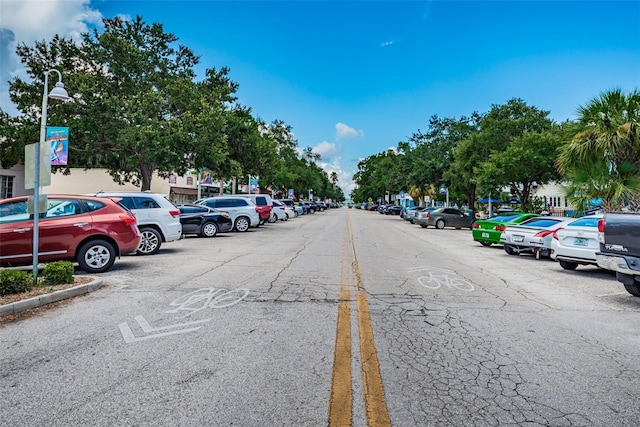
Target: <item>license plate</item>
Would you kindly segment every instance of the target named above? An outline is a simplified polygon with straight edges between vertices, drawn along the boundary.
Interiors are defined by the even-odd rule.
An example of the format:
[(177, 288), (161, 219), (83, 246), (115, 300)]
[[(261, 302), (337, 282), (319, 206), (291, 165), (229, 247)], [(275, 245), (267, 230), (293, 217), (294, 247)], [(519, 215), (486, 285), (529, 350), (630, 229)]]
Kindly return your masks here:
[(524, 236), (522, 235), (514, 235), (513, 237), (513, 241), (516, 242), (522, 242), (524, 240)]
[(574, 241), (574, 245), (577, 246), (585, 247), (588, 246), (588, 239), (582, 238), (575, 238)]
[(485, 232), (483, 232), (482, 231), (481, 236), (485, 238), (489, 238), (490, 237), (489, 233)]

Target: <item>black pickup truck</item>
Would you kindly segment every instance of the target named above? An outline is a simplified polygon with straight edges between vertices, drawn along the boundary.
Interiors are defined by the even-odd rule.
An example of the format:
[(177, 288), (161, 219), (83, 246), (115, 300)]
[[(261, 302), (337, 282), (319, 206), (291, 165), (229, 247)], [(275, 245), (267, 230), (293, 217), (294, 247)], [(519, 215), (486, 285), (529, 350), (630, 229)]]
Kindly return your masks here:
[(600, 251), (596, 253), (596, 259), (599, 267), (610, 270), (615, 271), (617, 280), (623, 283), (626, 289), (630, 294), (640, 297), (640, 213), (607, 213), (599, 222), (598, 226), (600, 246)]

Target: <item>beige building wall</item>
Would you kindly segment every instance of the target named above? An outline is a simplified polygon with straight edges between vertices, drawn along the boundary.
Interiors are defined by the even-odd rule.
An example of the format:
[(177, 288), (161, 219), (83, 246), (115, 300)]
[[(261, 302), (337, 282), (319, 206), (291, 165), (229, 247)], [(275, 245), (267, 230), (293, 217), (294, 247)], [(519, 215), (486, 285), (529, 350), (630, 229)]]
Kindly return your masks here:
[[(83, 194), (96, 193), (100, 191), (140, 191), (140, 187), (130, 184), (120, 185), (116, 183), (106, 170), (102, 169), (91, 169), (85, 170), (81, 168), (72, 168), (70, 175), (64, 175), (60, 172), (51, 175), (51, 185), (44, 188), (44, 193), (55, 194)], [(170, 188), (168, 181), (154, 174), (151, 183), (151, 192), (168, 195)], [(193, 178), (194, 183), (196, 178)]]

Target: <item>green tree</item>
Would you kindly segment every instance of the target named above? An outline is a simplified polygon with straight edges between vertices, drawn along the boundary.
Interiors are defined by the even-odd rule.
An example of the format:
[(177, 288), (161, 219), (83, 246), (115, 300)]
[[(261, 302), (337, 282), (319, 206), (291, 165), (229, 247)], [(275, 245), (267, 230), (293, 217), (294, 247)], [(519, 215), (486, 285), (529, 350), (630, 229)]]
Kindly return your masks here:
[(205, 79), (199, 83), (194, 82), (194, 69), (199, 60), (187, 47), (175, 45), (177, 37), (165, 32), (160, 24), (147, 25), (140, 16), (130, 22), (114, 19), (104, 19), (105, 29), (103, 33), (94, 32), (84, 34), (80, 45), (56, 36), (50, 43), (38, 42), (33, 48), (21, 44), (17, 50), (32, 79), (31, 84), (15, 77), (10, 86), (11, 97), (22, 113), (20, 118), (28, 131), (14, 137), (11, 143), (22, 146), (33, 141), (38, 128), (40, 97), (44, 72), (52, 67), (60, 70), (73, 101), (65, 103), (52, 103), (48, 112), (49, 124), (68, 126), (70, 130), (70, 146), (69, 167), (105, 167), (116, 182), (131, 182), (146, 190), (150, 188), (153, 172), (165, 177), (174, 172), (184, 173), (195, 167), (228, 168), (226, 140), (226, 114), (237, 86), (227, 78), (228, 70), (207, 70)]
[[(477, 190), (487, 195), (491, 193), (498, 194), (503, 186), (512, 185), (515, 192), (528, 197), (529, 191), (519, 187), (524, 181), (530, 187), (529, 177), (517, 176), (517, 168), (512, 168), (509, 177), (506, 163), (509, 155), (515, 158), (522, 155), (525, 133), (534, 139), (541, 138), (548, 144), (553, 140), (541, 136), (553, 129), (555, 123), (548, 117), (549, 112), (527, 105), (523, 100), (514, 98), (502, 105), (493, 105), (489, 112), (480, 117), (477, 131), (471, 134), (454, 149), (454, 160), (444, 178), (451, 180), (451, 188), (458, 189), (466, 188), (466, 192), (469, 202), (473, 204)], [(490, 159), (493, 154), (506, 152), (513, 143), (513, 148), (508, 151), (509, 154), (495, 154), (496, 161), (501, 161), (503, 166), (492, 165)], [(540, 180), (551, 175), (540, 175)], [(545, 183), (538, 180), (539, 185)], [(526, 197), (523, 203), (527, 203)]]
[(568, 136), (567, 141), (558, 149), (557, 166), (571, 184), (568, 188), (567, 195), (578, 209), (582, 208), (585, 202), (593, 198), (602, 198), (604, 206), (607, 210), (617, 209), (628, 202), (634, 211), (640, 211), (640, 126), (640, 93), (637, 89), (627, 94), (618, 88), (600, 94), (585, 105), (578, 108), (578, 119), (567, 126)]
[(556, 151), (561, 141), (561, 136), (558, 130), (551, 130), (540, 133), (526, 131), (522, 136), (514, 137), (507, 147), (502, 151), (495, 151), (491, 153), (488, 160), (480, 164), (477, 180), (481, 188), (494, 188), (498, 189), (508, 187), (512, 196), (523, 201), (526, 208), (530, 208), (528, 203), (533, 185), (547, 183), (551, 181), (557, 181), (560, 177), (555, 165)]

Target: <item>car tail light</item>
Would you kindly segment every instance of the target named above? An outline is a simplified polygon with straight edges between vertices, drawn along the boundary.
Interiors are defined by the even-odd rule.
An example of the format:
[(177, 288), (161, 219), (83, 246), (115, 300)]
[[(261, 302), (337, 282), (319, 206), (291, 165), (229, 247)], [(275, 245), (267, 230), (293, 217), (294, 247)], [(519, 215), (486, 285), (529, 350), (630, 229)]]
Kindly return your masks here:
[(136, 224), (136, 217), (130, 212), (125, 212), (127, 213), (120, 214), (119, 217), (127, 226), (134, 225)]
[(557, 235), (557, 232), (563, 229), (564, 228), (560, 228), (552, 232), (552, 238), (556, 240), (560, 240), (559, 239)]
[(427, 218), (430, 218), (430, 213), (432, 212), (428, 212), (426, 215)]
[(598, 239), (599, 243), (604, 243), (605, 241), (604, 233), (605, 225), (605, 220), (606, 219), (602, 218), (598, 221)]
[(482, 227), (478, 224), (473, 224), (473, 228), (478, 229)]
[(499, 231), (503, 231), (507, 228), (503, 225), (497, 225), (493, 227), (494, 230)]
[(548, 230), (544, 230), (546, 231), (542, 231), (535, 234), (534, 237), (545, 237), (553, 233), (555, 231)]
[(180, 214), (180, 211), (178, 210), (170, 210), (169, 212), (171, 216), (175, 218), (179, 218)]

